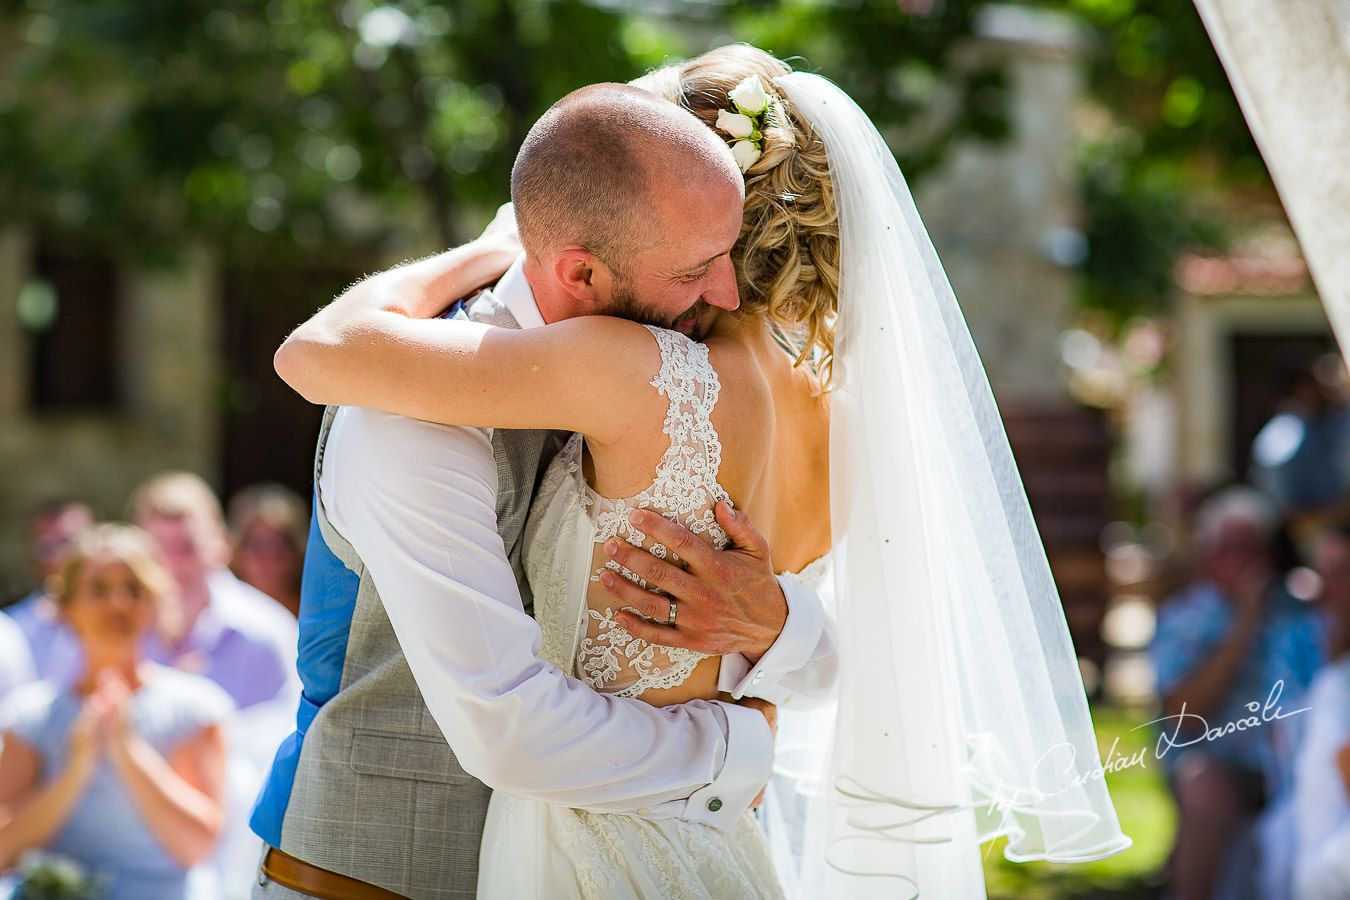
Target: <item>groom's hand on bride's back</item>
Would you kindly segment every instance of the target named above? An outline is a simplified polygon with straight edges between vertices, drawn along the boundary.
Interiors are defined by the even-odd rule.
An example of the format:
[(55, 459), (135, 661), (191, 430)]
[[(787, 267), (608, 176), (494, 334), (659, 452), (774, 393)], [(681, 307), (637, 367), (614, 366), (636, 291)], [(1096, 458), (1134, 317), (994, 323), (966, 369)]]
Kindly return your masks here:
[[(768, 544), (746, 516), (724, 502), (717, 505), (716, 517), (732, 541), (725, 550), (715, 550), (702, 538), (650, 511), (636, 510), (629, 516), (634, 526), (685, 562), (683, 568), (622, 541), (607, 541), (606, 552), (620, 564), (644, 579), (650, 587), (646, 590), (613, 572), (604, 572), (601, 583), (625, 605), (642, 615), (624, 609), (617, 614), (618, 621), (633, 635), (653, 643), (687, 648), (710, 655), (741, 654), (754, 663), (774, 644), (787, 618), (787, 603), (772, 567)], [(677, 608), (675, 625), (667, 625), (672, 598)], [(661, 589), (667, 596), (652, 594), (649, 588)]]

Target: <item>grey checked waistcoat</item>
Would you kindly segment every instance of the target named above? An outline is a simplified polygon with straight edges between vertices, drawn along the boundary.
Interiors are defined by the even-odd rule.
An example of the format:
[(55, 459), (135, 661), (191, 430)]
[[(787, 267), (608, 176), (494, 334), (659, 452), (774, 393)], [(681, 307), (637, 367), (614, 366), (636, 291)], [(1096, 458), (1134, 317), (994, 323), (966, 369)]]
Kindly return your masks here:
[[(371, 578), (354, 549), (327, 521), (319, 488), (323, 459), (335, 408), (326, 410), (315, 456), (316, 523), (328, 548), (360, 579), (338, 694), (318, 709), (306, 731), (283, 825), (280, 849), (307, 862), (421, 900), (471, 899), (475, 894), (479, 846), (490, 790), (462, 769), (421, 697)], [(532, 603), (522, 569), (522, 532), (548, 432), (495, 430), (493, 440), (499, 479), (497, 502), (498, 528), (528, 611)], [(488, 293), (474, 301), (469, 318), (504, 327), (519, 327), (504, 307)]]

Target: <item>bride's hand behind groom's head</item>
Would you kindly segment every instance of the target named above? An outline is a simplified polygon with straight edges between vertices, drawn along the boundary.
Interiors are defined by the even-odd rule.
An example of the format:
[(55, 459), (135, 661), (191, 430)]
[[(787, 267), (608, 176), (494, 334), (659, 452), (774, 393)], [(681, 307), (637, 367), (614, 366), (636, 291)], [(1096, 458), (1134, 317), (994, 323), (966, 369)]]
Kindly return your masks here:
[(494, 245), (504, 251), (509, 251), (514, 256), (523, 252), (512, 202), (502, 204), (477, 240)]

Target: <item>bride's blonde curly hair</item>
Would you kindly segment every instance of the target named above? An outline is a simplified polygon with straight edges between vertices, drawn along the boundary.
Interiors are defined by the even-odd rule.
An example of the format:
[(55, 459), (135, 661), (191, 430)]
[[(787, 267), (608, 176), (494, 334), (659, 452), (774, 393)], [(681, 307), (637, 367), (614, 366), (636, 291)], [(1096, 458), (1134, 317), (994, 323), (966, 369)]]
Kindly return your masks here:
[(715, 127), (719, 110), (735, 110), (727, 94), (748, 76), (757, 75), (770, 99), (762, 135), (762, 155), (745, 173), (746, 201), (741, 235), (732, 253), (743, 312), (764, 315), (796, 357), (796, 363), (809, 362), (827, 385), (833, 352), (839, 277), (839, 243), (838, 220), (824, 145), (774, 84), (774, 79), (793, 70), (766, 52), (742, 43), (715, 49), (683, 64), (665, 66), (635, 80), (633, 84), (682, 105), (725, 139), (730, 137)]

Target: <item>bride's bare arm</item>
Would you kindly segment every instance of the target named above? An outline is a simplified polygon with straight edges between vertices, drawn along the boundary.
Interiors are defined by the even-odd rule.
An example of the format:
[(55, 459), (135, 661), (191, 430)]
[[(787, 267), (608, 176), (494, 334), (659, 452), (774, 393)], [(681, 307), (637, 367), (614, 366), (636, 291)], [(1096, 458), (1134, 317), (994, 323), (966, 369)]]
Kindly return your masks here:
[(462, 320), (418, 319), (399, 311), (372, 308), (336, 310), (341, 299), (298, 328), (277, 351), (273, 362), (280, 377), (307, 399), (318, 404), (368, 407), (436, 423), (488, 427), (562, 429), (581, 432), (604, 445), (633, 427), (633, 418), (658, 400), (642, 379), (632, 378), (630, 373), (654, 371), (658, 364), (658, 347), (639, 325), (619, 319), (591, 316), (524, 331), (492, 327)]
[(584, 432), (597, 445), (615, 444), (663, 403), (633, 372), (656, 371), (660, 354), (650, 334), (632, 322), (592, 315), (526, 331), (491, 327), (465, 321), (433, 318), (452, 300), (497, 275), (516, 257), (511, 244), (487, 234), (470, 244), (372, 276), (354, 286), (297, 328), (276, 352), (273, 366), (284, 381), (312, 403), (370, 407), (441, 424), (527, 428), (553, 428)]

